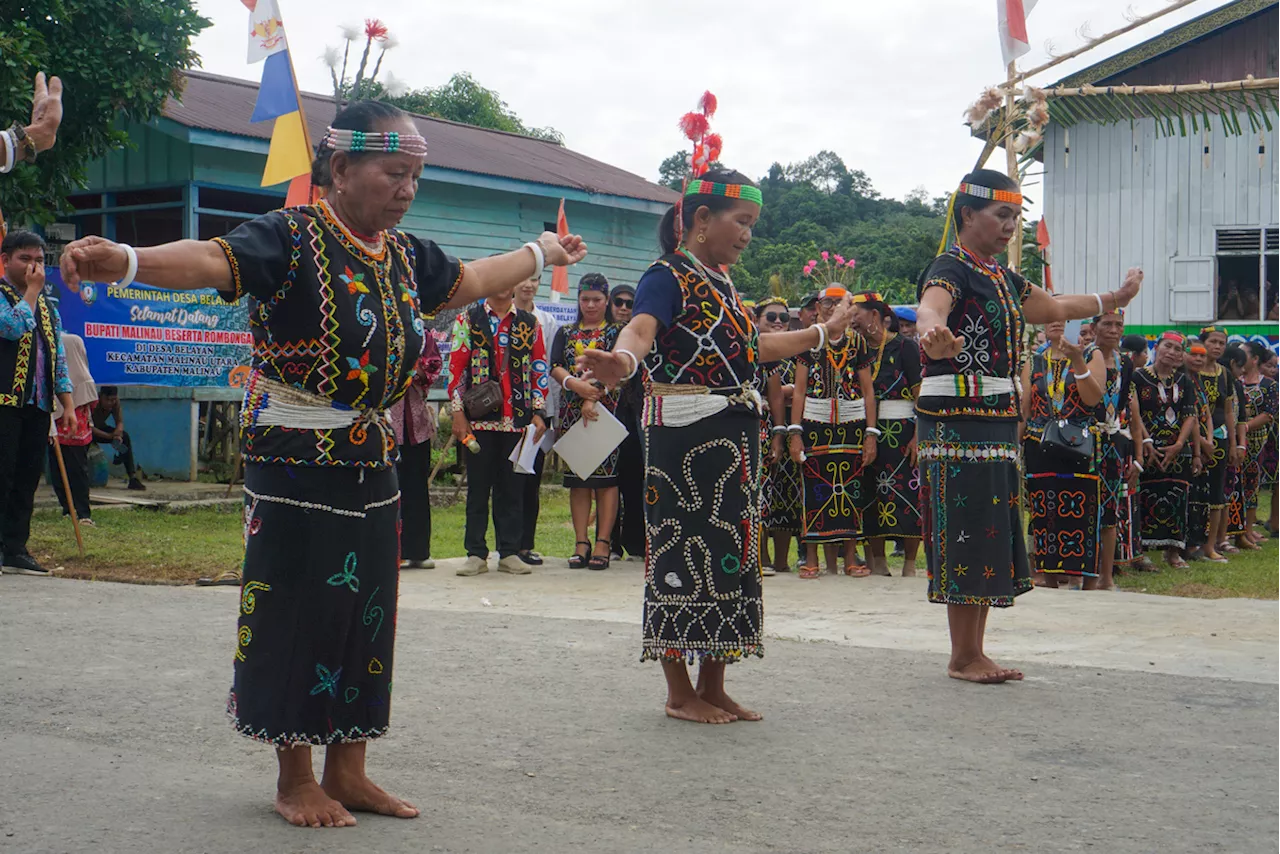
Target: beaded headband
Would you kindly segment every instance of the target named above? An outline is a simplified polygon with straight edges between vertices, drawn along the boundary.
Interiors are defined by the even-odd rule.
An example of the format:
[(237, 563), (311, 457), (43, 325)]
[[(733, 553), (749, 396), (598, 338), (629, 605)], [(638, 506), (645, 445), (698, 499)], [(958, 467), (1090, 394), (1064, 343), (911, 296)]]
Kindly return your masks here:
[(402, 153), (426, 158), (428, 152), (426, 140), (418, 134), (403, 134), (394, 131), (383, 133), (378, 133), (328, 127), (321, 144), (335, 151), (342, 151), (356, 153)]
[(685, 197), (696, 195), (710, 195), (741, 199), (763, 206), (763, 197), (760, 188), (746, 184), (724, 184), (698, 179), (690, 181), (684, 194)]
[(1019, 206), (1023, 205), (1023, 198), (1020, 192), (1005, 190), (998, 190), (971, 183), (961, 183), (958, 192), (976, 197), (999, 202), (1014, 204)]
[(1187, 342), (1186, 349), (1186, 353), (1194, 355), (1207, 355), (1207, 350), (1203, 344), (1197, 341), (1192, 340)]
[(610, 287), (606, 278), (600, 275), (592, 275), (588, 274), (583, 276), (579, 281), (579, 293), (593, 291), (608, 295)]
[(1180, 345), (1185, 344), (1185, 336), (1178, 332), (1174, 331), (1165, 331), (1161, 336), (1161, 341), (1172, 341)]
[(789, 310), (788, 302), (783, 297), (769, 297), (758, 302), (756, 306), (757, 310), (762, 310), (770, 306), (777, 306)]
[(1207, 338), (1210, 334), (1219, 333), (1228, 338), (1230, 337), (1227, 328), (1221, 326), (1211, 325), (1202, 328), (1200, 331), (1201, 338)]
[(820, 299), (841, 299), (848, 294), (847, 289), (839, 286), (829, 286), (821, 291), (819, 295)]
[(883, 303), (884, 301), (880, 294), (876, 292), (863, 292), (855, 294), (852, 298), (852, 303), (863, 303), (870, 302)]

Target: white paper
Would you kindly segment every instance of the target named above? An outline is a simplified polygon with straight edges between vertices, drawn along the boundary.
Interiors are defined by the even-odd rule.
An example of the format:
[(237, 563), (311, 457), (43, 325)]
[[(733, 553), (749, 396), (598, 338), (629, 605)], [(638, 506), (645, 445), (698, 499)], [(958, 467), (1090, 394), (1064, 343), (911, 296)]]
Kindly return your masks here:
[(536, 430), (535, 425), (531, 424), (524, 429), (520, 439), (509, 458), (516, 473), (526, 475), (535, 475), (536, 457), (541, 443), (533, 441)]
[(554, 449), (580, 479), (588, 479), (608, 456), (618, 447), (628, 434), (627, 428), (602, 405), (596, 408), (599, 418), (594, 421), (580, 420), (555, 443)]

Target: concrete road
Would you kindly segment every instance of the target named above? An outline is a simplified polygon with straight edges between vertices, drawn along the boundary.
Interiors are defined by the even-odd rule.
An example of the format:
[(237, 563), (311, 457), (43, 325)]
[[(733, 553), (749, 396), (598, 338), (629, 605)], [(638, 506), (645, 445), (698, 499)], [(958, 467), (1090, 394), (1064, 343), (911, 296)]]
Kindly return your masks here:
[(0, 585), (0, 852), (41, 852), (760, 852), (1274, 852), (1277, 847), (1277, 604), (1036, 591), (993, 620), (992, 650), (1029, 671), (1025, 684), (981, 687), (946, 680), (944, 612), (923, 602), (921, 580), (767, 578), (770, 641), (767, 658), (730, 669), (733, 693), (765, 713), (766, 721), (705, 728), (665, 719), (659, 670), (638, 660), (639, 565), (625, 562), (602, 574), (555, 569), (529, 577), (455, 578), (449, 568), (406, 573), (401, 593), (393, 732), (373, 746), (371, 766), (380, 782), (425, 809), (416, 822), (363, 816), (355, 829), (298, 831), (270, 812), (274, 764), (270, 751), (233, 734), (223, 714), (234, 634), (236, 591), (144, 587), (3, 576)]

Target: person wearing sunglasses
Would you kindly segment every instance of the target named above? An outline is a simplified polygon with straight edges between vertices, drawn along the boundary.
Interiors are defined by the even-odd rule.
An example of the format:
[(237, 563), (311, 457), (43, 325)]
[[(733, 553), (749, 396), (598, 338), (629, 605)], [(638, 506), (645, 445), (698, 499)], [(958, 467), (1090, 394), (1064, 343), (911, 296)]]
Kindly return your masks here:
[[(611, 536), (611, 559), (622, 560), (624, 555), (643, 558), (645, 545), (644, 502), (644, 470), (643, 451), (640, 441), (640, 418), (643, 402), (643, 387), (639, 376), (620, 386), (618, 404), (614, 414), (630, 431), (618, 450), (618, 480), (619, 506)], [(621, 328), (631, 321), (635, 299), (635, 288), (628, 284), (617, 284), (610, 291), (607, 315), (610, 322)]]
[[(795, 357), (763, 365), (768, 410), (763, 424), (769, 435), (769, 452), (765, 459), (762, 487), (762, 519), (765, 532), (772, 537), (773, 552), (771, 564), (762, 558), (762, 574), (768, 576), (791, 570), (788, 558), (792, 536), (799, 538), (801, 526), (801, 499), (802, 481), (800, 468), (787, 453), (784, 444), (788, 422), (786, 406), (794, 391), (795, 375)], [(791, 317), (785, 299), (770, 298), (758, 305), (757, 324), (761, 332), (783, 332), (789, 329)]]

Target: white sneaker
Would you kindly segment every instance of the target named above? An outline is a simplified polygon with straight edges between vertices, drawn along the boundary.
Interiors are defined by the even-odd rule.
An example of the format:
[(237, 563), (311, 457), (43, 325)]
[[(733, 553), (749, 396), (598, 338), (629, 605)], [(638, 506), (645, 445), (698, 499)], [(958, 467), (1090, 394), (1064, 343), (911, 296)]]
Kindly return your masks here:
[(476, 576), (485, 573), (489, 571), (487, 561), (477, 556), (468, 556), (463, 566), (456, 571), (456, 575), (466, 577)]
[(761, 568), (761, 575), (766, 577), (777, 576), (777, 571), (772, 566), (766, 565)]

